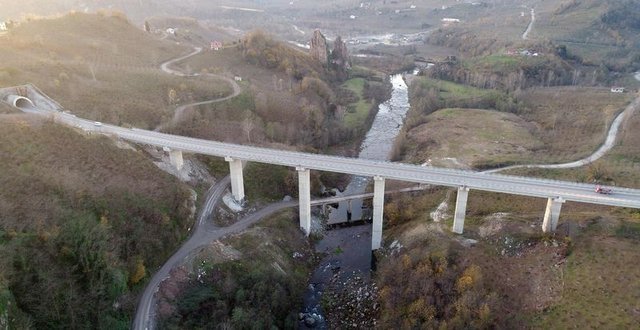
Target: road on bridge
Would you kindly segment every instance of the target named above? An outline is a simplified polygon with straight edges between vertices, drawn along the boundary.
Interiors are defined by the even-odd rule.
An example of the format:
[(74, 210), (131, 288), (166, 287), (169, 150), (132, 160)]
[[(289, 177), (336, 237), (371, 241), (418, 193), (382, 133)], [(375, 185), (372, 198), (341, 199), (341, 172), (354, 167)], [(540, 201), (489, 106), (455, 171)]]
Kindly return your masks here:
[(469, 171), (417, 166), (408, 164), (386, 162), (355, 158), (349, 158), (272, 149), (211, 141), (132, 128), (125, 128), (105, 124), (96, 126), (94, 122), (78, 118), (70, 114), (49, 112), (54, 116), (54, 120), (90, 131), (111, 135), (134, 142), (164, 147), (187, 152), (222, 157), (228, 156), (237, 159), (294, 167), (300, 167), (316, 170), (343, 173), (364, 176), (377, 176), (396, 180), (454, 187), (466, 186), (471, 189), (545, 198), (560, 197), (569, 201), (625, 207), (640, 208), (640, 190), (621, 188), (616, 188), (614, 194), (605, 196), (593, 192), (594, 186), (589, 184), (524, 177), (520, 177)]

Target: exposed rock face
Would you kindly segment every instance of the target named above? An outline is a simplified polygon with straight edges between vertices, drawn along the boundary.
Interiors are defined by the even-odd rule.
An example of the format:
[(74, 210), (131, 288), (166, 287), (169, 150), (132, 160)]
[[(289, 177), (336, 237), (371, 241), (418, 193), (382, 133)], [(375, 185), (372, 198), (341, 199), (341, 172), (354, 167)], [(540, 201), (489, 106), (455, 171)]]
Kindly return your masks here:
[(344, 80), (348, 79), (348, 71), (350, 68), (349, 58), (347, 46), (339, 35), (335, 40), (333, 49), (330, 56), (331, 68), (336, 76), (340, 80)]
[(310, 55), (315, 59), (319, 61), (322, 65), (327, 66), (328, 64), (328, 53), (326, 39), (320, 31), (316, 29), (313, 34), (311, 41), (310, 50)]
[(340, 70), (344, 70), (349, 69), (350, 65), (349, 63), (348, 50), (346, 45), (339, 35), (335, 41), (333, 50), (331, 54), (332, 56), (332, 62), (336, 67), (336, 68)]

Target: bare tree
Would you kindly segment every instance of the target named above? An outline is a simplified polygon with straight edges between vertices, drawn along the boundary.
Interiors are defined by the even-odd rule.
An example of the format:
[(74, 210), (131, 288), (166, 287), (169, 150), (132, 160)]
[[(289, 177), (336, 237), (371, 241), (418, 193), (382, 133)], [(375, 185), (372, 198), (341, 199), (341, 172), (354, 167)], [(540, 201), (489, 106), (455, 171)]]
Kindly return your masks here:
[(246, 134), (247, 140), (250, 144), (251, 142), (251, 133), (255, 127), (255, 116), (252, 112), (248, 112), (245, 117), (242, 123), (242, 127), (243, 131)]

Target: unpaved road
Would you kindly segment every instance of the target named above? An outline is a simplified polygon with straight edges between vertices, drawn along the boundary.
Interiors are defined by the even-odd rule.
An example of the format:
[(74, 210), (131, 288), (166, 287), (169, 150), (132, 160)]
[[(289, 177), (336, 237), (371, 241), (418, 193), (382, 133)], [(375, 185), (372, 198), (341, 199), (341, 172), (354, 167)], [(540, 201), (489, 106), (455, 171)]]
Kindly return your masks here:
[(182, 77), (187, 77), (206, 76), (213, 77), (224, 80), (232, 86), (233, 91), (231, 94), (224, 97), (187, 104), (180, 106), (175, 110), (172, 119), (167, 123), (166, 123), (159, 126), (154, 130), (159, 131), (170, 125), (174, 125), (178, 123), (182, 117), (182, 115), (187, 108), (200, 105), (222, 102), (230, 99), (240, 94), (242, 90), (235, 80), (225, 76), (208, 73), (203, 75), (199, 74), (186, 74), (170, 68), (172, 64), (179, 62), (202, 52), (202, 47), (194, 47), (194, 51), (186, 55), (169, 60), (161, 64), (160, 69), (166, 73)]
[[(211, 215), (213, 210), (226, 190), (230, 182), (228, 176), (219, 181), (208, 190), (205, 201), (194, 226), (190, 237), (165, 263), (153, 276), (147, 285), (139, 301), (133, 325), (133, 329), (151, 329), (155, 328), (154, 317), (150, 317), (155, 310), (153, 307), (155, 303), (154, 295), (157, 291), (161, 282), (168, 277), (171, 270), (182, 263), (182, 262), (193, 250), (209, 241), (216, 239), (217, 234), (210, 237), (206, 237), (207, 233), (212, 230), (215, 234), (215, 228), (207, 228), (207, 226), (212, 226), (213, 222), (207, 222), (206, 219)], [(224, 232), (220, 230), (220, 235)]]
[(563, 169), (566, 169), (580, 167), (591, 163), (601, 158), (614, 147), (622, 123), (632, 115), (640, 106), (640, 94), (636, 99), (629, 104), (614, 120), (611, 125), (605, 140), (603, 144), (592, 154), (586, 158), (571, 162), (558, 164), (544, 164), (522, 165), (516, 165), (492, 170), (482, 171), (485, 173), (494, 173), (510, 169), (523, 168)]
[(530, 11), (531, 19), (526, 29), (522, 35), (522, 39), (525, 40), (529, 39), (528, 38), (528, 36), (532, 29), (535, 21), (535, 9), (533, 8), (532, 7)]

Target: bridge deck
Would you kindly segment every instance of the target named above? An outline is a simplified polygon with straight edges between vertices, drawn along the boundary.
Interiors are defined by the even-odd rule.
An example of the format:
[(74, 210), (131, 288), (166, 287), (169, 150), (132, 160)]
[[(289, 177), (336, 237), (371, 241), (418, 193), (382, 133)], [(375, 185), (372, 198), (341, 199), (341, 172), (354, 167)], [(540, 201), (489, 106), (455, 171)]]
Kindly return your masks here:
[(222, 157), (230, 157), (250, 161), (294, 167), (301, 167), (317, 170), (344, 173), (365, 176), (380, 176), (389, 179), (454, 187), (466, 186), (471, 189), (544, 198), (561, 197), (569, 201), (635, 208), (640, 208), (640, 189), (615, 188), (612, 195), (595, 194), (593, 185), (582, 183), (484, 173), (469, 171), (418, 166), (416, 165), (323, 155), (263, 148), (211, 141), (144, 130), (135, 128), (131, 129), (110, 125), (94, 126), (93, 122), (62, 113), (55, 113), (56, 120), (67, 124), (102, 133), (109, 134), (134, 142), (165, 147), (182, 151)]

